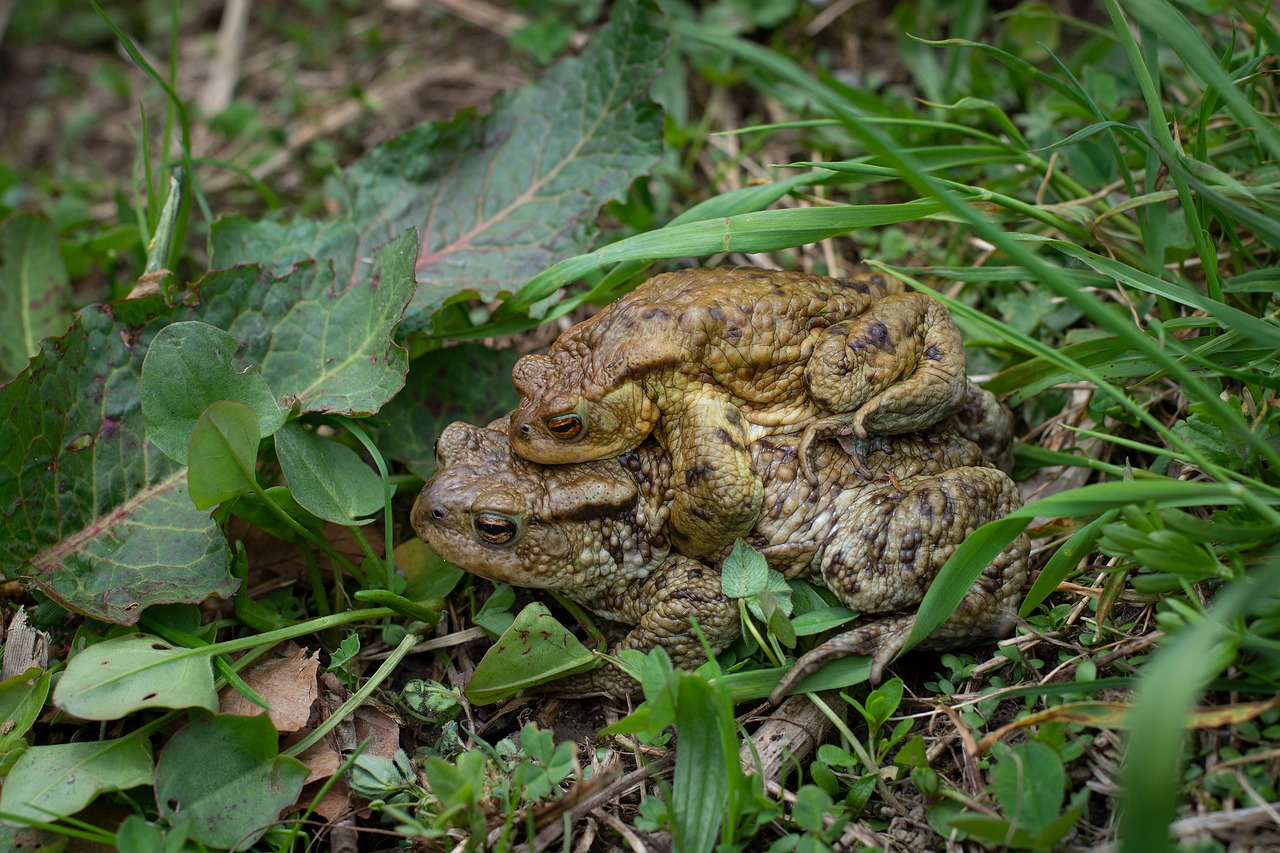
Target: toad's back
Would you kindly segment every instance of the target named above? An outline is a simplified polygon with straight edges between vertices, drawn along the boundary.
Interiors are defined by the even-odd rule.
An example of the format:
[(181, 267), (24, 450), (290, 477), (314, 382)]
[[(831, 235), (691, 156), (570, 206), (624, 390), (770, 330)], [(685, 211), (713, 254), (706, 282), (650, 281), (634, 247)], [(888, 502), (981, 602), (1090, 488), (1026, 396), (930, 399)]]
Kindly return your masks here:
[(686, 270), (660, 275), (646, 282), (602, 313), (563, 334), (552, 349), (588, 355), (593, 370), (601, 380), (676, 375), (721, 386), (743, 402), (768, 403), (790, 392), (802, 382), (804, 368), (817, 332), (864, 312), (876, 299), (901, 291), (901, 284), (877, 275), (837, 278), (794, 272), (717, 268)]

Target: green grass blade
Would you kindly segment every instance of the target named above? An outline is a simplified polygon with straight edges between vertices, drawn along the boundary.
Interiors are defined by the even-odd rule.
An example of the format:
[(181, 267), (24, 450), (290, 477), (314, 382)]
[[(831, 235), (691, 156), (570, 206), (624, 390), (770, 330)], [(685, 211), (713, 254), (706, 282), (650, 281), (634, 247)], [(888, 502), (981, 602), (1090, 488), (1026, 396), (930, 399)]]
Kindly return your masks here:
[[(1162, 0), (1125, 0), (1124, 6), (1136, 20), (1170, 46), (1193, 73), (1203, 81), (1225, 103), (1227, 110), (1241, 126), (1252, 130), (1267, 149), (1273, 159), (1280, 160), (1280, 130), (1276, 126), (1275, 121), (1259, 112), (1238, 89), (1237, 82), (1221, 66), (1217, 57), (1176, 6)], [(1264, 25), (1263, 30), (1274, 29)]]
[(1188, 285), (1178, 285), (1150, 275), (1128, 265), (1102, 256), (1065, 241), (1050, 241), (1052, 245), (1064, 254), (1081, 261), (1098, 271), (1125, 284), (1205, 312), (1220, 322), (1224, 328), (1236, 330), (1263, 346), (1280, 349), (1280, 327), (1200, 293)]
[(1058, 549), (1046, 564), (1026, 595), (1019, 609), (1019, 616), (1025, 618), (1048, 597), (1076, 566), (1092, 549), (1102, 526), (1115, 519), (1118, 510), (1110, 510), (1076, 531)]
[(702, 677), (681, 675), (677, 698), (677, 742), (671, 808), (675, 849), (681, 853), (707, 853), (715, 847), (726, 808), (729, 780), (721, 770), (726, 759), (720, 733), (721, 717), (712, 711), (719, 705), (713, 688)]
[(618, 262), (692, 256), (706, 256), (728, 252), (769, 252), (817, 241), (863, 229), (919, 219), (940, 211), (943, 205), (935, 199), (921, 199), (900, 204), (838, 206), (834, 207), (768, 210), (682, 224), (632, 236), (589, 253), (561, 261), (533, 278), (509, 301), (514, 309), (523, 309), (548, 296), (561, 287), (596, 269)]
[(904, 650), (916, 645), (928, 636), (952, 614), (984, 568), (1038, 516), (1090, 516), (1130, 504), (1151, 501), (1158, 507), (1237, 505), (1255, 498), (1271, 506), (1280, 504), (1280, 494), (1265, 492), (1252, 495), (1241, 485), (1161, 479), (1125, 481), (1097, 484), (1063, 492), (1025, 506), (1006, 517), (986, 524), (966, 539), (947, 561), (921, 602), (912, 631)]
[(1182, 631), (1144, 667), (1136, 705), (1128, 716), (1129, 740), (1121, 777), (1124, 792), (1119, 825), (1120, 853), (1148, 853), (1173, 849), (1168, 840), (1168, 826), (1173, 816), (1175, 797), (1181, 781), (1186, 725), (1196, 697), (1207, 683), (1232, 660), (1229, 626), (1255, 601), (1275, 596), (1280, 590), (1280, 560), (1274, 557), (1218, 593), (1210, 613), (1196, 624)]

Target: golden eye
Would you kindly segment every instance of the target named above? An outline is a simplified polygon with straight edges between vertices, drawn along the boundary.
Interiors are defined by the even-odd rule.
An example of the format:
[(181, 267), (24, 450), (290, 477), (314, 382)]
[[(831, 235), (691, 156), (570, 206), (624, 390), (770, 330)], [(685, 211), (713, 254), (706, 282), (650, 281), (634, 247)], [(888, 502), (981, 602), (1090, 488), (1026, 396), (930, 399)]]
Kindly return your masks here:
[(473, 520), (473, 526), (478, 536), (486, 542), (497, 545), (507, 544), (514, 539), (518, 531), (518, 526), (515, 521), (505, 516), (490, 512), (483, 512), (476, 515)]
[(581, 415), (570, 413), (551, 417), (546, 420), (547, 429), (554, 437), (562, 441), (572, 441), (580, 437), (585, 429)]

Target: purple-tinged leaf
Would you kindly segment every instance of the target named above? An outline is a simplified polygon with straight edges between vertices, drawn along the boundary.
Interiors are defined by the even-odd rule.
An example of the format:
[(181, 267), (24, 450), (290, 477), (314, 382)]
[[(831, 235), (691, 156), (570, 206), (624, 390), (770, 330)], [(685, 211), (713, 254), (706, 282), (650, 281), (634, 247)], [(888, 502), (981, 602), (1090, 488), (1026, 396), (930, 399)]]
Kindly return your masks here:
[(64, 337), (48, 340), (23, 373), (0, 390), (0, 555), (6, 571), (36, 585), (67, 608), (108, 621), (133, 625), (143, 607), (153, 603), (199, 602), (210, 596), (229, 596), (236, 584), (228, 575), (225, 542), (207, 513), (196, 510), (187, 497), (185, 470), (146, 442), (137, 386), (147, 345), (165, 322), (163, 301), (153, 297), (82, 309)]
[(596, 237), (595, 217), (602, 204), (622, 197), (632, 182), (656, 162), (661, 145), (660, 111), (646, 96), (665, 51), (664, 34), (652, 21), (655, 13), (650, 2), (617, 3), (610, 21), (576, 58), (562, 60), (535, 85), (499, 95), (487, 117), (467, 112), (449, 122), (422, 124), (374, 150), (328, 186), (342, 213), (326, 221), (252, 222), (236, 216), (216, 223), (210, 241), (217, 266), (262, 262), (281, 272), (306, 259), (333, 261), (339, 280), (360, 281), (367, 277), (369, 246), (383, 243), (407, 227), (419, 227), (423, 236), (416, 264), (419, 288), (404, 320), (409, 330), (428, 328), (431, 314), (455, 294), (466, 293), (487, 300), (516, 289), (539, 270), (589, 247)]

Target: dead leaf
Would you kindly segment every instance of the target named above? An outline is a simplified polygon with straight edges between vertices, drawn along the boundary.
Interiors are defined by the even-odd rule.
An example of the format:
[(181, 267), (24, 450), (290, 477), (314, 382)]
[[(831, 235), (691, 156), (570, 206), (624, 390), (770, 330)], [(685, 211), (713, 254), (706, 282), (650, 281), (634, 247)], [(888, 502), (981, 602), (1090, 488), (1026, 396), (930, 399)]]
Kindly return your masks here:
[[(269, 718), (278, 731), (284, 733), (297, 731), (308, 724), (312, 706), (318, 696), (317, 677), (319, 666), (319, 654), (300, 647), (285, 656), (261, 660), (252, 664), (240, 673), (245, 682), (270, 704)], [(220, 713), (253, 716), (261, 713), (261, 708), (228, 686), (220, 693)]]

